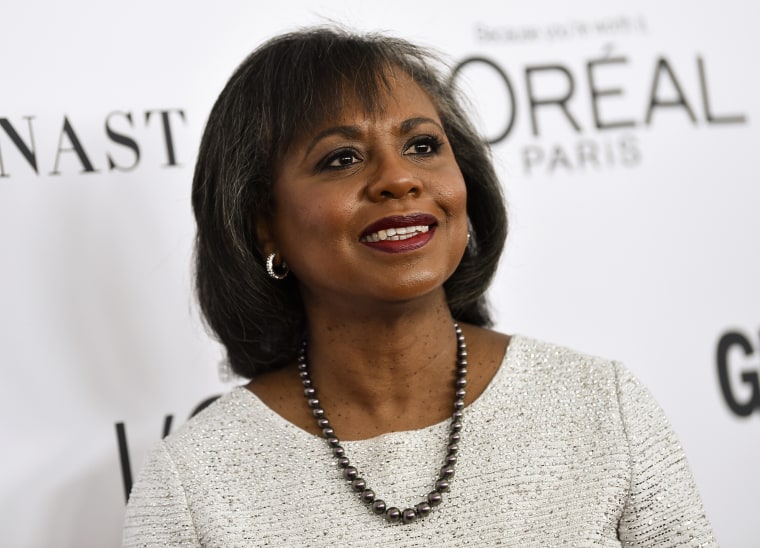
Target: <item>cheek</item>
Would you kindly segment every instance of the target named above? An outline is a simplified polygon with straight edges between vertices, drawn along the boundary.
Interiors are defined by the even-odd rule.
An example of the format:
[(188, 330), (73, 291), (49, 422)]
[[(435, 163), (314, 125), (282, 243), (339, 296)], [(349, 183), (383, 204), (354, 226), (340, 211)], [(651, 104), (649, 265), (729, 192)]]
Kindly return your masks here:
[(457, 166), (456, 173), (456, 184), (448, 185), (446, 195), (441, 198), (445, 204), (446, 211), (452, 224), (452, 250), (456, 256), (456, 266), (460, 262), (467, 245), (467, 235), (469, 231), (467, 207), (467, 189), (462, 175)]
[(291, 256), (290, 261), (297, 263), (297, 256), (327, 252), (349, 234), (350, 221), (355, 209), (350, 201), (334, 192), (322, 192), (317, 197), (305, 193), (291, 194), (278, 210), (276, 227), (278, 241), (283, 248), (283, 252)]
[(457, 219), (460, 217), (466, 218), (467, 194), (467, 189), (462, 175), (458, 168), (450, 172), (449, 179), (451, 183), (440, 188), (438, 194), (438, 198), (439, 202), (450, 217)]

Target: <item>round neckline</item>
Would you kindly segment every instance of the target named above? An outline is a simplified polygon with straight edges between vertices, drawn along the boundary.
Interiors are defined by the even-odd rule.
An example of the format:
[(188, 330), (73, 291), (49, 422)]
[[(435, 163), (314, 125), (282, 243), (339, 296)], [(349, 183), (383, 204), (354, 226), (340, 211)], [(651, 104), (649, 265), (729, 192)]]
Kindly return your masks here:
[[(323, 441), (322, 437), (307, 431), (287, 420), (267, 405), (255, 394), (242, 384), (231, 391), (229, 396), (235, 396), (246, 404), (254, 407), (257, 413), (264, 413), (266, 419), (275, 422), (280, 426), (309, 441)], [(507, 370), (511, 367), (513, 361), (514, 347), (523, 337), (517, 335), (511, 335), (498, 369), (483, 391), (465, 410), (475, 410), (483, 405), (490, 397), (496, 386), (500, 384), (502, 376), (507, 374)], [(342, 445), (359, 444), (384, 439), (392, 439), (396, 437), (405, 437), (411, 434), (432, 431), (448, 425), (451, 419), (447, 418), (442, 421), (417, 429), (395, 431), (357, 440), (341, 440)]]

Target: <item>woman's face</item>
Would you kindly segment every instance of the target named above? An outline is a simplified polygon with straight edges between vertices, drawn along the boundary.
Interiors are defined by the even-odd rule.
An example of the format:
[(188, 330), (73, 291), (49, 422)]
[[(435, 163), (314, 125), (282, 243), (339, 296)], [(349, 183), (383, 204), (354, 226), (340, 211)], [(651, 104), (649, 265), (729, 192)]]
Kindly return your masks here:
[(358, 306), (407, 301), (441, 291), (445, 280), (454, 272), (464, 252), (467, 235), (466, 187), (434, 105), (426, 93), (409, 77), (397, 70), (389, 91), (382, 96), (382, 110), (374, 115), (366, 115), (357, 101), (345, 100), (335, 115), (307, 135), (300, 135), (277, 163), (274, 190), (275, 209), (270, 222), (260, 224), (259, 236), (267, 253), (277, 251), (298, 278), (305, 304), (309, 306), (336, 305)]

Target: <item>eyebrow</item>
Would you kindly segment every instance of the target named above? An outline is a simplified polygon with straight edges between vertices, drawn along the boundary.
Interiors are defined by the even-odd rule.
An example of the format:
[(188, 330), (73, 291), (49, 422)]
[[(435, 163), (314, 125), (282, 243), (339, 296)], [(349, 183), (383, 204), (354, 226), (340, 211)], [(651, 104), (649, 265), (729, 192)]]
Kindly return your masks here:
[(333, 135), (338, 135), (350, 139), (356, 139), (361, 136), (361, 130), (356, 126), (334, 126), (336, 127), (331, 127), (319, 132), (311, 141), (305, 152), (304, 156), (307, 156), (317, 143), (324, 138)]
[(401, 125), (401, 130), (402, 134), (408, 133), (418, 126), (426, 123), (430, 123), (436, 126), (443, 132), (444, 130), (440, 123), (433, 119), (425, 117), (415, 117), (404, 121)]
[[(357, 139), (362, 135), (362, 130), (356, 126), (334, 126), (326, 129), (317, 133), (311, 141), (306, 150), (304, 156), (307, 156), (320, 140), (332, 135), (338, 135), (348, 139)], [(416, 117), (405, 120), (400, 126), (401, 134), (407, 134), (420, 125), (427, 123), (433, 124), (443, 132), (444, 130), (440, 123), (431, 118), (425, 117)]]

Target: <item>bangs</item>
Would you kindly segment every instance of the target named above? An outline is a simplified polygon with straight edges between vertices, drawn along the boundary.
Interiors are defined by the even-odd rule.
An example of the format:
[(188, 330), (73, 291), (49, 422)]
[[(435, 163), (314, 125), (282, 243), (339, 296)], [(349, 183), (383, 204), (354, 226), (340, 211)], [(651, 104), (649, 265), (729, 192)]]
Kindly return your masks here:
[(422, 54), (413, 46), (402, 41), (389, 43), (388, 37), (382, 37), (382, 43), (366, 36), (356, 38), (349, 34), (335, 36), (315, 34), (305, 41), (302, 35), (298, 37), (298, 45), (288, 43), (288, 36), (281, 37), (278, 41), (282, 47), (279, 53), (279, 61), (272, 75), (262, 75), (263, 81), (269, 82), (270, 101), (265, 101), (270, 111), (264, 116), (274, 122), (270, 127), (273, 158), (282, 155), (299, 136), (312, 132), (321, 125), (342, 115), (349, 104), (360, 107), (366, 116), (371, 118), (383, 112), (383, 95), (391, 89), (392, 81), (399, 72), (407, 74), (423, 88), (427, 87), (416, 78), (425, 64)]

